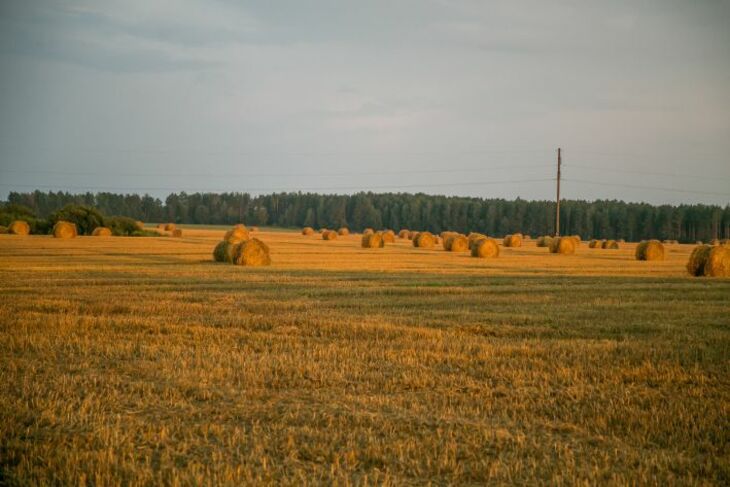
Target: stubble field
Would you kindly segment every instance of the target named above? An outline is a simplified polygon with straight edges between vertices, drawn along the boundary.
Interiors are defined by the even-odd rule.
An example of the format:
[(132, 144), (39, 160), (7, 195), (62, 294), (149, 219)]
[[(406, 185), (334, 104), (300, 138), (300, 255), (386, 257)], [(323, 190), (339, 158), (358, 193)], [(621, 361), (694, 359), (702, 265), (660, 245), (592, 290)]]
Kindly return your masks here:
[(182, 238), (80, 238), (63, 241), (43, 236), (0, 236), (0, 484), (128, 485), (229, 484), (402, 484), (499, 483), (726, 484), (730, 476), (730, 279), (689, 278), (684, 268), (693, 245), (670, 245), (664, 262), (635, 262), (631, 243), (618, 250), (589, 250), (584, 242), (574, 256), (554, 255), (528, 241), (523, 248), (502, 248), (499, 259), (474, 259), (463, 253), (416, 249), (403, 239), (382, 249), (361, 249), (356, 235), (329, 242), (284, 231), (257, 232), (272, 249), (272, 267), (248, 268), (212, 262), (211, 253), (224, 229), (187, 227)]

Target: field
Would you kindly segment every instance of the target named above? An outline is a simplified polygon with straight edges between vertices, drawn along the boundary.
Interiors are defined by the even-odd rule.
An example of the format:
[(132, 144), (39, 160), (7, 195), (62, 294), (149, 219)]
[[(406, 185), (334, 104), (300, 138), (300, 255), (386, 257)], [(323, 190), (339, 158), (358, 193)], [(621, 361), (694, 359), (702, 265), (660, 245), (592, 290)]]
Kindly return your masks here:
[(728, 484), (730, 480), (730, 279), (689, 278), (684, 267), (693, 246), (670, 245), (664, 262), (635, 262), (631, 243), (618, 250), (589, 250), (584, 242), (573, 256), (553, 255), (529, 242), (489, 260), (435, 250), (414, 249), (407, 240), (379, 249), (360, 249), (358, 235), (327, 242), (293, 232), (261, 231), (258, 236), (272, 247), (272, 267), (247, 268), (211, 262), (211, 252), (223, 229), (184, 227), (184, 238), (79, 238), (71, 240), (0, 235), (0, 484), (128, 485), (185, 484), (479, 484), (487, 482), (529, 484)]

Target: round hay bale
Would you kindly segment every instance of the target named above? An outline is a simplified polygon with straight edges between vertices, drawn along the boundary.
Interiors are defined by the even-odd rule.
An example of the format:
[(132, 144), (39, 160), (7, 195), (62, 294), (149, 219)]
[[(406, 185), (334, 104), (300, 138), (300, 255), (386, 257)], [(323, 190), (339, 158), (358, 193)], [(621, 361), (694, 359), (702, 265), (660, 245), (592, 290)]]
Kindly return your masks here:
[(9, 232), (7, 227), (2, 225), (0, 225), (0, 234), (8, 234)]
[(465, 252), (470, 250), (469, 241), (465, 236), (461, 235), (457, 235), (448, 237), (448, 241), (445, 245), (446, 250), (453, 252)]
[(434, 236), (434, 244), (437, 245), (441, 244), (442, 243), (442, 239), (438, 236)]
[(398, 237), (401, 239), (407, 239), (409, 235), (410, 231), (406, 229), (401, 229), (398, 234)]
[(723, 246), (700, 245), (695, 248), (690, 257), (687, 265), (687, 269), (690, 274), (694, 276), (717, 277), (730, 277), (730, 248)]
[(250, 238), (250, 235), (247, 229), (243, 226), (236, 225), (231, 229), (226, 232), (224, 236), (224, 240), (231, 243), (239, 243)]
[(395, 233), (391, 230), (385, 230), (387, 231), (379, 232), (384, 243), (395, 243), (396, 238)]
[(471, 256), (479, 258), (494, 258), (498, 257), (499, 253), (499, 246), (497, 242), (493, 239), (489, 238), (485, 238), (476, 240), (471, 248)]
[(371, 234), (363, 234), (361, 241), (361, 246), (364, 248), (383, 248), (385, 243), (382, 237), (382, 234), (378, 233), (373, 233)]
[(434, 246), (435, 242), (434, 236), (429, 232), (420, 232), (414, 237), (413, 242), (414, 247), (423, 248), (431, 248)]
[(375, 233), (375, 231), (371, 228), (367, 228), (363, 230), (363, 235), (366, 235)]
[(144, 223), (145, 222), (137, 220), (139, 221), (135, 221), (135, 225), (138, 231), (139, 230), (144, 230)]
[(223, 240), (217, 244), (213, 251), (213, 255), (214, 261), (219, 262), (226, 262), (231, 263), (233, 259), (233, 252), (237, 243), (233, 243)]
[(617, 242), (621, 244), (626, 242), (626, 240), (622, 238), (623, 239), (618, 239)]
[(176, 229), (176, 225), (173, 223), (168, 223), (164, 225), (164, 230), (167, 231), (171, 232), (175, 230)]
[(419, 232), (413, 231), (409, 231), (408, 238), (409, 240), (413, 240), (417, 234)]
[(348, 236), (350, 233), (349, 229), (345, 227), (342, 227), (338, 229), (337, 233), (341, 236)]
[(696, 240), (696, 245), (703, 245), (703, 241), (699, 240), (697, 242)]
[(571, 237), (579, 243), (583, 240), (582, 239), (580, 235), (572, 235)]
[(171, 232), (171, 236), (177, 238), (183, 237), (182, 236), (182, 230), (180, 229), (176, 229)]
[(482, 239), (487, 238), (487, 236), (483, 234), (475, 232), (471, 232), (467, 237), (469, 245), (470, 250), (471, 248), (475, 242)]
[(156, 225), (156, 228), (159, 230), (163, 230), (165, 229), (165, 225), (164, 223), (160, 223)]
[(12, 222), (8, 228), (8, 232), (11, 234), (24, 236), (30, 234), (30, 228), (29, 224), (25, 221), (21, 220), (16, 220)]
[(322, 236), (323, 240), (334, 240), (336, 239), (338, 235), (336, 231), (331, 230), (327, 230), (322, 233)]
[(635, 255), (636, 259), (644, 261), (663, 260), (665, 252), (663, 244), (657, 240), (647, 240), (639, 243), (636, 248)]
[(589, 241), (589, 243), (588, 247), (591, 248), (603, 248), (603, 243), (604, 241), (596, 239), (593, 239)]
[(313, 228), (311, 227), (304, 227), (302, 230), (302, 235), (309, 236), (309, 235), (313, 235), (315, 232)]
[(617, 241), (613, 240), (607, 240), (602, 243), (602, 248), (605, 249), (619, 249), (619, 245)]
[(56, 238), (66, 239), (73, 238), (77, 236), (77, 232), (75, 224), (65, 221), (60, 220), (56, 222), (53, 228), (53, 236)]
[(92, 232), (92, 236), (101, 237), (111, 237), (112, 233), (110, 229), (106, 227), (96, 227)]
[(536, 244), (537, 247), (549, 247), (552, 240), (552, 237), (548, 236), (542, 236), (537, 239)]
[(503, 241), (503, 246), (508, 247), (521, 247), (522, 243), (522, 235), (518, 233), (518, 234), (506, 235)]
[(576, 249), (576, 240), (572, 237), (558, 237), (553, 239), (552, 240), (549, 249), (551, 253), (566, 254), (574, 254)]
[(268, 246), (257, 238), (252, 238), (237, 244), (236, 243), (233, 253), (233, 264), (247, 266), (267, 266), (271, 264)]

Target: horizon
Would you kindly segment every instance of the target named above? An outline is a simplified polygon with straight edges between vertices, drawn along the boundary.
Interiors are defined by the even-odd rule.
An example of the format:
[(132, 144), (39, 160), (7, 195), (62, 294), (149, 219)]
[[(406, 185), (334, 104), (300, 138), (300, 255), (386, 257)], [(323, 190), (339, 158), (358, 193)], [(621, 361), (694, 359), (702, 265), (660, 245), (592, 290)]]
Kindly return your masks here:
[[(130, 192), (94, 191), (79, 192), (59, 190), (59, 191), (37, 189), (25, 191), (10, 191), (4, 199), (0, 199), (1, 204), (10, 204), (9, 196), (11, 192), (21, 195), (26, 195), (38, 192), (45, 194), (50, 192), (66, 194), (73, 197), (79, 197), (89, 194), (96, 196), (100, 194), (109, 194), (122, 197), (137, 196), (141, 198), (150, 197), (166, 205), (166, 198), (173, 195), (212, 195), (235, 194), (248, 195), (253, 199), (284, 194), (293, 195), (297, 194), (327, 197), (352, 197), (360, 194), (385, 195), (423, 196), (431, 198), (452, 198), (475, 199), (487, 201), (496, 200), (502, 200), (508, 202), (513, 202), (518, 200), (530, 203), (555, 203), (556, 199), (531, 199), (519, 197), (510, 198), (483, 196), (474, 196), (454, 194), (453, 195), (433, 193), (401, 191), (397, 192), (389, 191), (360, 191), (349, 193), (332, 193), (305, 191), (297, 191), (262, 193), (255, 194), (237, 191), (211, 192), (191, 191), (193, 192), (180, 191), (168, 193), (160, 197), (149, 193)], [(605, 202), (632, 205), (648, 205), (653, 207), (668, 206), (676, 207), (683, 206), (697, 206), (701, 205), (723, 209), (730, 208), (730, 202), (724, 204), (697, 202), (660, 203), (651, 203), (644, 201), (634, 201), (619, 199), (609, 199), (605, 198), (591, 199), (565, 198), (561, 197), (561, 203), (576, 202), (590, 204)]]

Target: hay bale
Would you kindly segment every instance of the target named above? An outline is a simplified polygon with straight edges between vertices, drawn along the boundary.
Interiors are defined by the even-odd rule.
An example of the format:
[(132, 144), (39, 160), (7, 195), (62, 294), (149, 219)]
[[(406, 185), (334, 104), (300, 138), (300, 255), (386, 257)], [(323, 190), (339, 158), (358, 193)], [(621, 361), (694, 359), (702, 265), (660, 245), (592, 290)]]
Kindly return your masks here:
[(383, 248), (385, 243), (382, 237), (382, 234), (378, 233), (373, 233), (371, 234), (363, 234), (361, 241), (361, 246), (364, 248)]
[(231, 243), (239, 243), (250, 238), (250, 235), (247, 229), (243, 226), (236, 225), (231, 229), (226, 232), (224, 236), (224, 240)]
[(156, 228), (159, 230), (163, 230), (165, 229), (165, 225), (164, 223), (161, 223), (157, 224)]
[(342, 227), (338, 229), (337, 233), (341, 236), (348, 236), (350, 233), (349, 229), (345, 227)]
[[(267, 266), (271, 264), (268, 246), (257, 238), (252, 238), (235, 245), (232, 262), (236, 265), (251, 266)], [(336, 235), (334, 231), (331, 232)]]
[(437, 245), (441, 244), (442, 243), (442, 239), (438, 236), (434, 236), (434, 244)]
[(536, 244), (537, 247), (549, 247), (552, 240), (552, 237), (548, 236), (542, 236), (537, 239)]
[(144, 222), (137, 220), (139, 221), (135, 221), (135, 225), (138, 231), (139, 230), (144, 230)]
[(65, 221), (60, 220), (56, 222), (53, 228), (53, 236), (56, 238), (66, 239), (73, 238), (77, 236), (77, 232), (75, 224)]
[(461, 235), (457, 235), (448, 237), (447, 242), (444, 246), (447, 251), (456, 252), (465, 252), (470, 250), (469, 241), (465, 236)]
[(641, 241), (636, 247), (635, 256), (637, 260), (647, 261), (658, 260), (664, 260), (664, 256), (665, 252), (663, 244), (657, 240)]
[(469, 244), (469, 248), (471, 249), (475, 242), (482, 239), (489, 238), (485, 235), (477, 232), (470, 232), (467, 238)]
[(327, 230), (322, 233), (322, 236), (323, 240), (334, 240), (336, 239), (338, 235), (336, 231), (331, 230)]
[(568, 255), (569, 254), (574, 254), (576, 249), (576, 240), (572, 237), (557, 237), (552, 240), (549, 249), (550, 253), (555, 253)]
[(92, 232), (92, 236), (101, 237), (111, 237), (112, 233), (110, 229), (106, 227), (96, 227)]
[(171, 232), (175, 230), (176, 229), (176, 225), (173, 223), (168, 223), (164, 225), (164, 230), (167, 231)]
[(8, 234), (9, 232), (7, 227), (2, 225), (0, 225), (0, 234)]
[(8, 232), (11, 234), (24, 236), (30, 234), (30, 228), (29, 224), (25, 221), (21, 220), (14, 220), (8, 228)]
[(603, 243), (606, 241), (595, 239), (593, 239), (589, 241), (589, 243), (588, 247), (591, 248), (603, 248)]
[(508, 235), (504, 238), (503, 242), (503, 246), (508, 247), (521, 247), (522, 243), (522, 235), (518, 233), (516, 234)]
[(396, 239), (395, 233), (391, 230), (385, 230), (387, 231), (379, 232), (384, 243), (395, 243), (395, 239)]
[(498, 257), (499, 253), (499, 247), (497, 242), (493, 239), (487, 237), (477, 240), (475, 240), (473, 245), (471, 248), (471, 256), (479, 258), (494, 258)]
[(177, 238), (183, 237), (182, 236), (182, 231), (183, 230), (175, 228), (171, 233), (171, 236)]
[(607, 240), (602, 243), (602, 248), (605, 249), (619, 249), (619, 245), (617, 241), (613, 240)]
[(434, 236), (429, 232), (420, 232), (414, 237), (413, 242), (414, 247), (421, 248), (431, 248), (434, 246), (435, 242)]
[(259, 227), (257, 226), (252, 226), (250, 230), (252, 232), (257, 232), (259, 231)]
[(730, 277), (730, 248), (723, 246), (701, 245), (694, 249), (689, 259), (687, 266), (688, 273), (693, 276), (718, 277)]
[(375, 231), (371, 228), (367, 228), (363, 230), (363, 235), (367, 235), (375, 233)]
[(313, 228), (311, 227), (304, 227), (302, 230), (302, 235), (309, 236), (309, 235), (313, 235), (315, 232)]
[(318, 230), (318, 233), (323, 234), (328, 231), (328, 229), (323, 227)]
[(407, 239), (409, 235), (410, 231), (406, 229), (401, 229), (398, 234), (398, 237), (401, 239)]
[(618, 239), (617, 242), (621, 244), (621, 243), (625, 243), (626, 242), (625, 239), (621, 238), (623, 239)]
[(581, 243), (582, 239), (580, 235), (572, 235), (571, 237), (579, 244)]
[(225, 262), (232, 263), (235, 249), (240, 242), (234, 243), (224, 240), (217, 244), (213, 251), (213, 257), (216, 262)]

